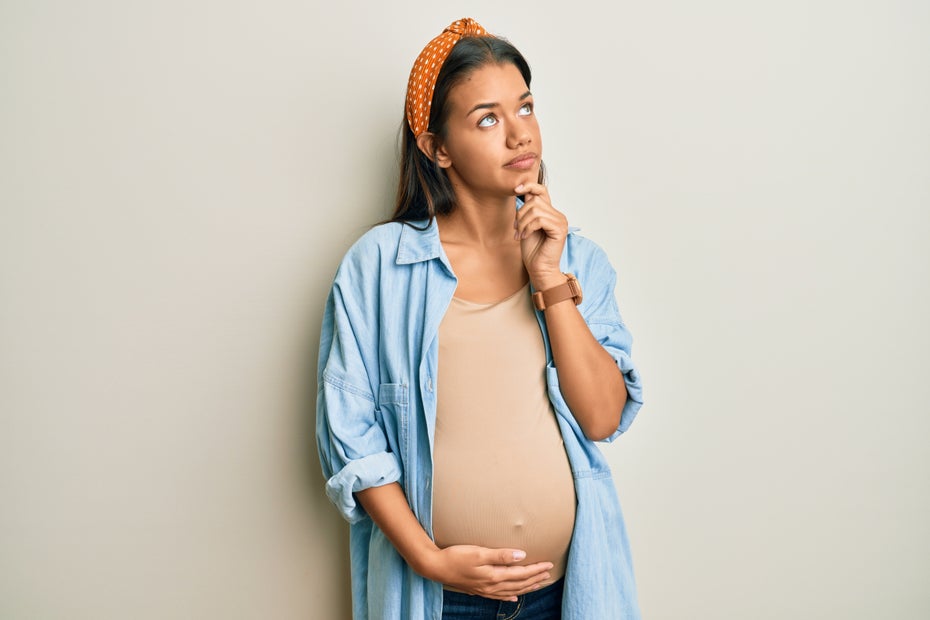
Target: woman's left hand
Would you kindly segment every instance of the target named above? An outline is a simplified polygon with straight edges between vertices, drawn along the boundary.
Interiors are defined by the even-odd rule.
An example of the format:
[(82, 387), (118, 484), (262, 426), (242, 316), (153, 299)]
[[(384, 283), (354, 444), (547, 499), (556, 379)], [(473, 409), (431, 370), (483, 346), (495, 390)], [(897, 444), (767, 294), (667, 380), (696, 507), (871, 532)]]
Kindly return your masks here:
[(560, 270), (560, 261), (568, 230), (567, 218), (552, 206), (547, 187), (538, 183), (524, 183), (514, 188), (517, 195), (524, 195), (524, 204), (516, 213), (514, 222), (515, 238), (520, 240), (523, 261), (533, 285), (537, 290), (544, 290), (562, 283), (565, 279)]

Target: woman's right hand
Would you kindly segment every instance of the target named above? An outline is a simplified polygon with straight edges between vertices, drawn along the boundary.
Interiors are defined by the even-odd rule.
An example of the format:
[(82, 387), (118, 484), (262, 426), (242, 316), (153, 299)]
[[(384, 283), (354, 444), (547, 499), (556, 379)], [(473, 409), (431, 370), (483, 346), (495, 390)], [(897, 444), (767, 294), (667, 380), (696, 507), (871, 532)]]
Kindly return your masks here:
[(356, 496), (372, 519), (415, 571), (423, 577), (467, 593), (505, 601), (516, 601), (516, 597), (533, 590), (550, 577), (549, 571), (554, 565), (550, 562), (540, 562), (524, 566), (517, 565), (525, 559), (525, 552), (517, 549), (493, 549), (470, 545), (458, 545), (440, 549), (427, 534), (412, 512), (400, 484), (395, 482), (356, 492)]
[(525, 559), (525, 551), (514, 549), (494, 549), (471, 545), (457, 545), (436, 550), (429, 562), (428, 574), (423, 576), (465, 593), (505, 601), (515, 602), (518, 596), (539, 588), (539, 584), (550, 578), (549, 570), (554, 566), (551, 562), (540, 562), (528, 565), (516, 565)]

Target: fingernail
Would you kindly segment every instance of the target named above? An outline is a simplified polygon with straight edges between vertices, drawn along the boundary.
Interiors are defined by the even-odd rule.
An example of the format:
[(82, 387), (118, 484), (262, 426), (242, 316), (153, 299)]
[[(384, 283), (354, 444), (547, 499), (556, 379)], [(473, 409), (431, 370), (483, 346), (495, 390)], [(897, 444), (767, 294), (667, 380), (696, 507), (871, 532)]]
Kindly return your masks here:
[(522, 183), (515, 188), (515, 192), (520, 194), (524, 186)]
[(516, 561), (522, 560), (526, 557), (526, 553), (523, 551), (515, 551), (514, 550), (513, 555), (514, 560), (518, 560)]

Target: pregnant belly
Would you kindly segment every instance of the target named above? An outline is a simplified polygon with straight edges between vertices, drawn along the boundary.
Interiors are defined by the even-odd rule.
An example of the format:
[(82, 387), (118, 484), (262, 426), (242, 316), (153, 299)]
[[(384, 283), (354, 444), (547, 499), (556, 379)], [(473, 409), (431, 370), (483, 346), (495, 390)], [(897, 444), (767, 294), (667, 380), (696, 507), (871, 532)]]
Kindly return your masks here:
[(453, 545), (467, 544), (493, 548), (523, 549), (528, 554), (522, 565), (548, 560), (554, 564), (548, 584), (563, 576), (574, 524), (576, 499), (571, 471), (561, 440), (557, 438), (546, 445), (509, 445), (505, 448), (493, 447), (489, 444), (465, 446), (436, 445), (434, 461), (433, 501), (433, 531), (436, 544), (441, 548)]

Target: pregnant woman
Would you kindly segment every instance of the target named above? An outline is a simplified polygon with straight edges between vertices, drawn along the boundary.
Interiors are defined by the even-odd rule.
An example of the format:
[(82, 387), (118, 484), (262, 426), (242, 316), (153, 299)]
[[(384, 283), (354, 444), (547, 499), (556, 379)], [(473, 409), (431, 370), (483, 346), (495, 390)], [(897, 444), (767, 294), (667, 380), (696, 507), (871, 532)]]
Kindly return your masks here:
[(541, 140), (527, 60), (507, 41), (489, 34), (471, 18), (454, 22), (424, 48), (412, 68), (407, 90), (397, 206), (391, 221), (372, 228), (349, 250), (337, 272), (325, 310), (320, 350), (317, 438), (327, 493), (349, 522), (354, 615), (356, 619), (557, 618), (588, 620), (640, 618), (628, 541), (610, 470), (595, 441), (610, 441), (627, 429), (642, 404), (641, 383), (630, 357), (631, 336), (622, 321), (614, 298), (615, 273), (601, 248), (569, 229), (566, 217), (554, 207), (544, 182)]

